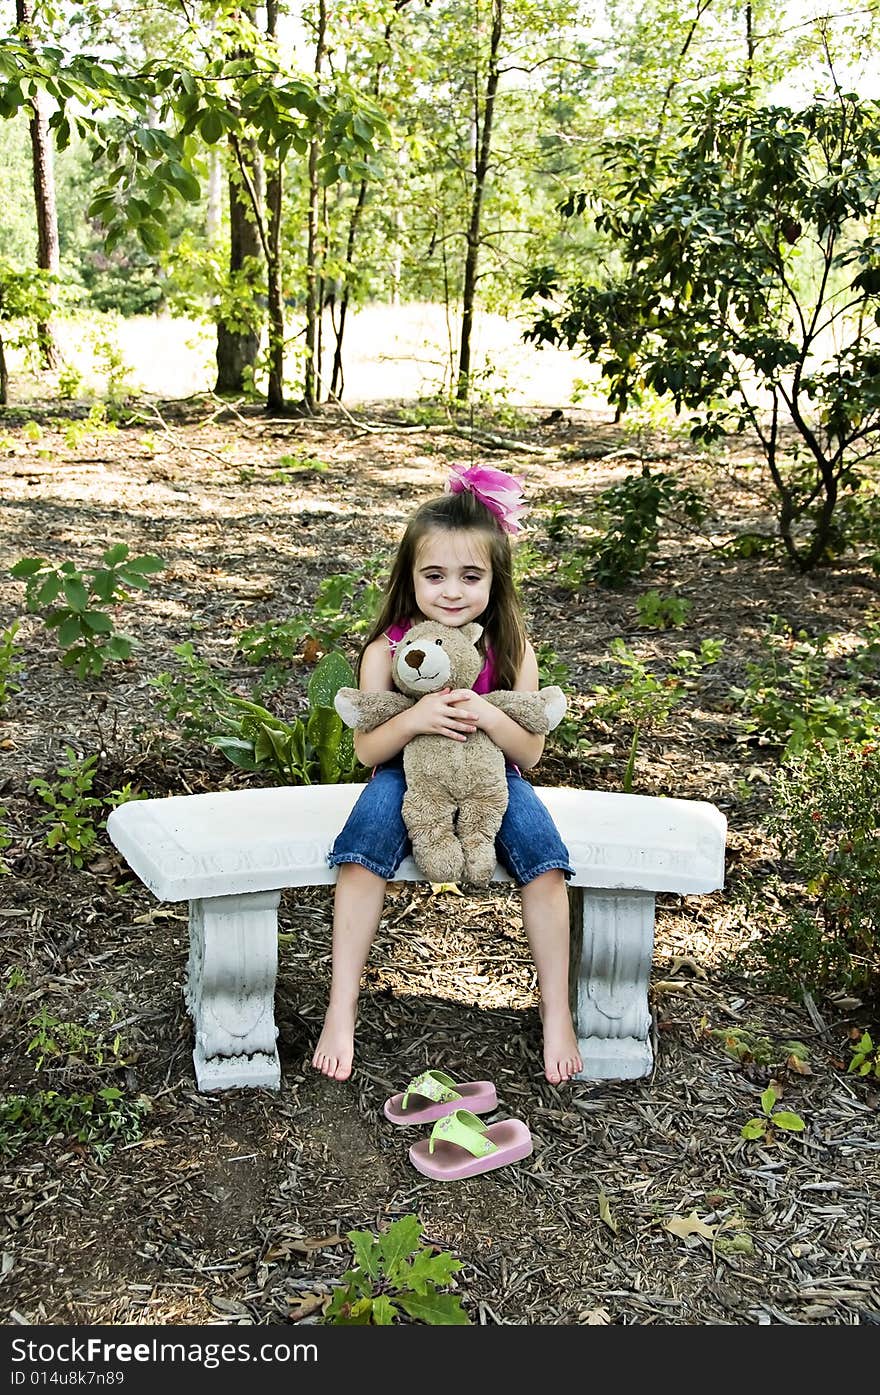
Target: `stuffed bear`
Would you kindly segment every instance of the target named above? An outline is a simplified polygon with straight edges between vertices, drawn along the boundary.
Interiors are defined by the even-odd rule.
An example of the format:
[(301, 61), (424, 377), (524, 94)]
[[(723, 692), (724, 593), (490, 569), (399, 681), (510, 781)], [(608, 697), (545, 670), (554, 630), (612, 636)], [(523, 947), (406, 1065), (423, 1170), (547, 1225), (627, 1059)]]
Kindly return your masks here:
[[(430, 882), (488, 884), (496, 866), (495, 841), (508, 802), (504, 754), (485, 732), (477, 729), (463, 743), (435, 734), (419, 734), (404, 747), (403, 762), (407, 788), (401, 812), (411, 839), (414, 861)], [(399, 692), (367, 692), (341, 687), (335, 697), (336, 710), (346, 725), (366, 733), (411, 706), (423, 695), (445, 689), (470, 688), (481, 671), (483, 659), (475, 646), (484, 629), (474, 622), (457, 628), (427, 620), (412, 627), (394, 649), (392, 678)], [(565, 694), (554, 685), (536, 692), (495, 691), (484, 697), (532, 733), (546, 734), (558, 724), (567, 708)]]

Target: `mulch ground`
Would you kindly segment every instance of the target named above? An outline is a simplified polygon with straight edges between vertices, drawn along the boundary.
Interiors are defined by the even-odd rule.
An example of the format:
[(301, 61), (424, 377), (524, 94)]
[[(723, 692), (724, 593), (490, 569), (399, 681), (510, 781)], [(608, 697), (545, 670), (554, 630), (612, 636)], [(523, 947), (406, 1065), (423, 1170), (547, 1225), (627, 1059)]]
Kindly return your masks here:
[[(0, 883), (3, 1003), (0, 1012), (0, 1088), (6, 1098), (40, 1088), (66, 1092), (113, 1086), (148, 1105), (140, 1137), (100, 1154), (64, 1133), (18, 1148), (14, 1128), (0, 1138), (0, 1310), (6, 1324), (311, 1324), (352, 1259), (348, 1230), (380, 1232), (396, 1217), (417, 1214), (425, 1242), (462, 1260), (456, 1287), (473, 1324), (857, 1325), (880, 1322), (880, 1137), (877, 1090), (846, 1073), (851, 1031), (873, 1025), (867, 1005), (794, 1001), (767, 993), (735, 954), (762, 930), (762, 904), (744, 893), (776, 855), (761, 827), (775, 752), (743, 738), (730, 697), (773, 614), (811, 630), (856, 633), (876, 602), (876, 578), (856, 565), (799, 577), (777, 559), (735, 557), (723, 545), (738, 530), (769, 525), (769, 504), (746, 461), (709, 463), (675, 440), (636, 443), (654, 465), (706, 489), (713, 512), (701, 528), (669, 527), (655, 564), (624, 590), (565, 587), (555, 569), (567, 542), (550, 543), (544, 526), (557, 504), (576, 522), (597, 490), (639, 465), (633, 441), (586, 411), (487, 428), (533, 448), (530, 452), (469, 442), (449, 429), (405, 430), (392, 404), (278, 422), (206, 399), (145, 409), (142, 423), (66, 445), (63, 422), (47, 408), (35, 441), (12, 412), (4, 425), (0, 514), (0, 629), (21, 617), (16, 647), (24, 665), (0, 730), (0, 795), (10, 842)], [(31, 779), (52, 778), (66, 750), (100, 754), (99, 793), (132, 781), (152, 796), (241, 785), (246, 778), (207, 748), (187, 744), (159, 708), (150, 678), (174, 668), (173, 646), (187, 640), (244, 693), (255, 675), (234, 648), (245, 626), (309, 611), (323, 576), (359, 570), (376, 551), (392, 549), (414, 504), (441, 488), (450, 462), (474, 457), (523, 475), (532, 507), (531, 564), (521, 583), (532, 635), (562, 660), (584, 741), (577, 753), (549, 744), (536, 782), (619, 790), (629, 733), (589, 723), (589, 691), (614, 675), (603, 663), (617, 634), (652, 661), (721, 637), (723, 656), (663, 728), (644, 737), (636, 768), (636, 792), (711, 800), (729, 817), (726, 890), (704, 897), (660, 896), (651, 994), (656, 1060), (652, 1076), (636, 1082), (551, 1087), (542, 1077), (535, 979), (512, 887), (465, 895), (394, 883), (365, 979), (354, 1077), (340, 1086), (309, 1068), (329, 981), (331, 889), (284, 892), (277, 1005), (282, 1090), (197, 1093), (182, 988), (186, 957), (186, 907), (158, 905), (121, 862), (104, 834), (82, 870), (46, 847)], [(528, 1162), (450, 1186), (423, 1179), (406, 1159), (410, 1135), (383, 1120), (382, 1100), (427, 1065), (497, 1083), (500, 1111), (527, 1120), (536, 1145)], [(137, 640), (133, 658), (82, 681), (62, 669), (55, 640), (23, 607), (23, 588), (6, 569), (24, 554), (90, 566), (115, 541), (167, 561), (145, 596), (119, 610), (118, 624)], [(739, 1134), (773, 1076), (806, 1129), (751, 1143)], [(654, 587), (691, 602), (686, 627), (665, 633), (639, 627), (634, 598)], [(779, 1062), (763, 1068), (727, 1056), (713, 1030), (746, 1026), (780, 1046)], [(106, 1043), (102, 1063), (91, 1049), (27, 1050), (43, 1021), (78, 1025)], [(299, 660), (272, 701), (281, 716), (303, 708), (309, 665)], [(782, 1043), (794, 1037), (809, 1049), (809, 1074), (786, 1066)], [(290, 456), (327, 468), (292, 468)]]

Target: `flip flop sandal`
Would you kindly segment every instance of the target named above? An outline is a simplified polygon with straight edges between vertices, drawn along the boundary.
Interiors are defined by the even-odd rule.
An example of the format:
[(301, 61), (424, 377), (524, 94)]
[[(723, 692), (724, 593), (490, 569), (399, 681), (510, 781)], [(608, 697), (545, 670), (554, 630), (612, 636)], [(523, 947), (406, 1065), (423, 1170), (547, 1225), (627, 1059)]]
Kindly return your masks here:
[(429, 1138), (414, 1143), (409, 1150), (410, 1161), (420, 1173), (435, 1180), (452, 1181), (474, 1176), (523, 1159), (533, 1152), (533, 1141), (528, 1127), (523, 1121), (511, 1118), (487, 1125), (467, 1109), (458, 1109), (436, 1123)]
[(428, 1070), (411, 1081), (404, 1092), (393, 1095), (386, 1100), (383, 1109), (386, 1119), (397, 1125), (428, 1123), (446, 1116), (459, 1107), (465, 1107), (473, 1113), (489, 1113), (497, 1107), (497, 1092), (491, 1081), (473, 1081), (458, 1083), (442, 1071)]

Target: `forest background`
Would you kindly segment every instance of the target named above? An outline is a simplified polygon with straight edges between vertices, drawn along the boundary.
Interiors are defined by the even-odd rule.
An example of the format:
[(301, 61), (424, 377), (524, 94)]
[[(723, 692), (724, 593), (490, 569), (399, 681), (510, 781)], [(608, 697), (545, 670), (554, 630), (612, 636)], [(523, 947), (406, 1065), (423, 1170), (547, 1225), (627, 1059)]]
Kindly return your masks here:
[[(314, 673), (347, 678), (402, 516), (464, 450), (529, 476), (530, 532), (517, 551), (518, 578), (539, 634), (542, 681), (565, 683), (571, 706), (541, 765), (548, 782), (710, 799), (729, 813), (728, 887), (719, 902), (661, 908), (652, 1007), (664, 1073), (632, 1113), (633, 1088), (580, 1093), (569, 1111), (533, 1081), (523, 1102), (520, 1009), (534, 1003), (519, 927), (499, 903), (470, 899), (442, 933), (477, 1004), (486, 1064), (549, 1130), (507, 1222), (496, 1195), (418, 1199), (427, 1233), (463, 1257), (473, 1321), (657, 1321), (876, 1321), (876, 1161), (880, 759), (880, 524), (876, 444), (880, 421), (880, 135), (876, 3), (456, 1), (288, 5), (15, 3), (0, 4), (0, 439), (7, 476), (0, 640), (0, 907), (6, 952), (0, 1145), (12, 1199), (1, 1269), (19, 1321), (317, 1321), (341, 1283), (340, 1230), (413, 1208), (374, 1102), (425, 1039), (464, 1070), (468, 1001), (418, 938), (446, 915), (443, 896), (413, 898), (386, 927), (366, 1009), (356, 1111), (294, 1071), (316, 1026), (329, 920), (323, 891), (287, 907), (282, 1051), (292, 1100), (205, 1101), (193, 1098), (174, 938), (160, 935), (102, 834), (108, 808), (125, 798), (260, 781), (361, 778), (337, 732), (330, 743)], [(529, 1227), (555, 1237), (560, 1259), (519, 1281), (514, 1258)], [(104, 1186), (119, 1214), (116, 1257), (80, 1225)], [(225, 1164), (204, 1178), (189, 1133), (204, 1108), (203, 1152), (259, 1158), (247, 1183)], [(466, 918), (493, 926), (504, 968), (485, 973)], [(660, 1192), (683, 1250), (671, 1275), (655, 1229)], [(575, 1210), (589, 1146), (599, 1212)], [(621, 1147), (647, 1189), (619, 1188)], [(435, 997), (411, 996), (412, 956)], [(619, 1271), (614, 1290), (593, 1283), (597, 1263)], [(547, 1191), (544, 1161), (568, 1199)]]

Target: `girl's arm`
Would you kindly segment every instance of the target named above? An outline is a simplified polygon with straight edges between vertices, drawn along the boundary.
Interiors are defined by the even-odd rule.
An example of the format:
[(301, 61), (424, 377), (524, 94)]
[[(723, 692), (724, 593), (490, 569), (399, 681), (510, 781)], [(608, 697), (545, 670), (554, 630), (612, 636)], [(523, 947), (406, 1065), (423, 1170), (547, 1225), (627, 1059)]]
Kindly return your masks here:
[[(545, 741), (544, 735), (530, 733), (511, 718), (480, 696), (468, 690), (459, 689), (450, 694), (463, 715), (469, 713), (474, 717), (476, 726), (487, 733), (509, 760), (521, 769), (527, 769), (537, 764), (543, 752)], [(532, 646), (527, 640), (524, 656), (512, 691), (537, 693), (539, 686), (538, 663)]]
[[(426, 695), (411, 707), (386, 721), (369, 732), (354, 731), (354, 747), (357, 758), (366, 767), (373, 767), (395, 758), (416, 734), (440, 734), (455, 740), (465, 740), (466, 734), (475, 730), (475, 722), (466, 718), (459, 708), (449, 701), (448, 689), (440, 693)], [(359, 688), (365, 692), (383, 692), (396, 691), (391, 678), (391, 653), (386, 637), (380, 636), (366, 648), (361, 662)]]

